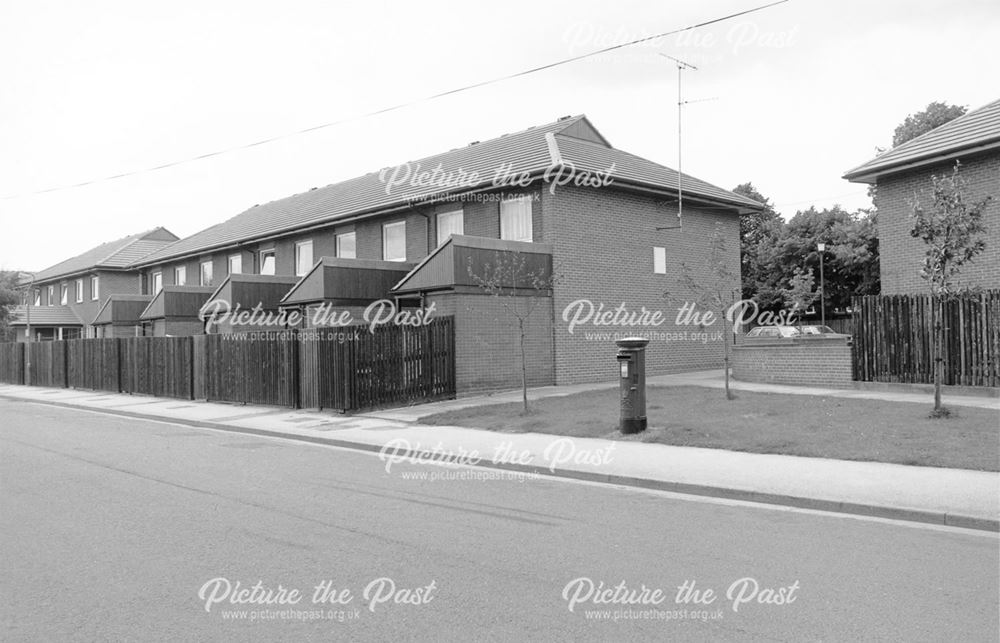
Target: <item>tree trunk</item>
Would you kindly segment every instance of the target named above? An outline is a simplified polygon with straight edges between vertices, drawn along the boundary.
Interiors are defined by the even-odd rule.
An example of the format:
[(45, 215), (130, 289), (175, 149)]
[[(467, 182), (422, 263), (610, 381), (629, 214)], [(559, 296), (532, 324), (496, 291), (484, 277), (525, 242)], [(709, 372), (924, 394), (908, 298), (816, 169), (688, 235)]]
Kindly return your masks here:
[(519, 318), (519, 329), (520, 335), (519, 339), (521, 360), (522, 390), (523, 411), (527, 413), (529, 409), (528, 405), (527, 388), (526, 363), (525, 342), (524, 320)]
[(940, 412), (942, 407), (941, 400), (941, 390), (943, 371), (943, 364), (942, 349), (943, 339), (942, 310), (942, 302), (939, 296), (935, 296), (932, 302), (932, 312), (934, 320), (934, 410), (936, 413)]
[(725, 395), (727, 400), (732, 400), (733, 396), (730, 389), (730, 348), (728, 342), (727, 332), (724, 329), (723, 333), (724, 355), (725, 387)]

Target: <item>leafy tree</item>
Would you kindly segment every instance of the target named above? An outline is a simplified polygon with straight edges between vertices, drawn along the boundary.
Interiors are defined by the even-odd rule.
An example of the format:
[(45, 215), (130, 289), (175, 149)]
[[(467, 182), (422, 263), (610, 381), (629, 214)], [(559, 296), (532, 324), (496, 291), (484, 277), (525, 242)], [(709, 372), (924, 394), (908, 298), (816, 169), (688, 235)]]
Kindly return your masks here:
[[(523, 412), (528, 413), (526, 350), (527, 329), (533, 314), (543, 303), (549, 302), (549, 298), (538, 295), (550, 294), (559, 279), (551, 270), (529, 267), (524, 254), (517, 251), (502, 252), (497, 252), (495, 261), (482, 266), (481, 273), (476, 271), (470, 258), (467, 267), (469, 275), (482, 292), (495, 298), (501, 303), (504, 311), (517, 325), (519, 342)], [(523, 293), (525, 289), (535, 292), (528, 294)]]
[(943, 325), (941, 318), (942, 305), (945, 299), (962, 289), (957, 280), (963, 266), (983, 251), (986, 245), (982, 236), (986, 229), (982, 215), (991, 196), (970, 204), (966, 197), (966, 183), (960, 172), (960, 163), (956, 162), (952, 175), (943, 177), (933, 175), (930, 203), (925, 207), (916, 198), (912, 207), (913, 224), (910, 235), (925, 242), (926, 250), (920, 275), (928, 284), (932, 297), (932, 347), (934, 358), (934, 407), (931, 417), (947, 417), (951, 413), (941, 403)]
[(760, 193), (751, 182), (747, 182), (737, 186), (733, 191), (764, 204), (764, 210), (740, 217), (741, 273), (741, 295), (744, 300), (754, 298), (761, 310), (774, 310), (781, 307), (780, 281), (773, 272), (774, 250), (781, 235), (784, 223), (781, 217), (774, 209), (769, 199)]
[(21, 303), (21, 294), (16, 288), (18, 279), (20, 274), (18, 271), (0, 271), (0, 341), (11, 341), (13, 338), (13, 330), (10, 326), (13, 316), (15, 307)]
[(966, 113), (967, 107), (946, 104), (942, 102), (932, 102), (922, 111), (908, 115), (900, 125), (895, 128), (892, 144), (895, 147), (932, 130)]
[[(733, 303), (737, 293), (738, 277), (729, 268), (724, 232), (721, 224), (717, 222), (710, 240), (709, 253), (706, 259), (704, 272), (697, 278), (693, 275), (691, 268), (685, 263), (681, 263), (678, 281), (679, 289), (695, 297), (697, 306), (713, 313), (720, 320), (726, 319), (726, 313)], [(735, 399), (730, 389), (730, 351), (729, 340), (724, 332), (722, 341), (723, 347), (725, 382), (725, 396), (727, 400)]]

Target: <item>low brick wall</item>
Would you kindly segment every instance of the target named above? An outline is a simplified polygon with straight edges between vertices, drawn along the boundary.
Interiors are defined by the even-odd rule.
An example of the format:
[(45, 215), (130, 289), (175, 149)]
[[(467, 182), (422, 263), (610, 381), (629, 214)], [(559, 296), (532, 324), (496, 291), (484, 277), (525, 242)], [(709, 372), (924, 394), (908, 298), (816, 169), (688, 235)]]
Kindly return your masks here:
[(732, 364), (732, 374), (734, 379), (743, 381), (779, 384), (849, 388), (853, 387), (851, 349), (845, 338), (804, 337), (806, 338), (747, 341), (733, 349)]

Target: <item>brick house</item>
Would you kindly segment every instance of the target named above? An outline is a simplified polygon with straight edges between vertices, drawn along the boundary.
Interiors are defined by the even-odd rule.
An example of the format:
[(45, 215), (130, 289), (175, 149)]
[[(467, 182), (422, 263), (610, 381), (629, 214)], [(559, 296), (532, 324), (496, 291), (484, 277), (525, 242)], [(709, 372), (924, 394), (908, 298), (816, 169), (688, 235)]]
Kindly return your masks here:
[[(21, 280), (18, 286), (26, 292), (31, 303), (30, 320), (33, 341), (96, 336), (94, 322), (103, 305), (111, 295), (126, 294), (136, 295), (141, 293), (139, 272), (129, 267), (137, 260), (178, 240), (170, 231), (161, 227), (103, 244), (34, 274), (31, 278)], [(16, 331), (16, 341), (25, 341), (30, 312), (22, 305), (16, 309), (12, 325)]]
[(957, 161), (961, 163), (961, 173), (967, 183), (969, 201), (977, 201), (987, 196), (993, 196), (984, 213), (986, 250), (963, 268), (960, 278), (961, 284), (971, 287), (1000, 288), (1000, 99), (902, 144), (847, 172), (843, 178), (853, 182), (866, 183), (877, 186), (878, 227), (880, 254), (881, 288), (883, 294), (925, 293), (928, 287), (919, 274), (925, 254), (925, 243), (909, 235), (912, 225), (911, 213), (916, 198), (927, 204), (930, 198), (932, 175), (943, 176), (951, 173)]
[[(461, 265), (424, 288), (431, 257), (450, 252), (541, 255), (561, 279), (549, 294), (533, 330), (533, 383), (562, 384), (615, 378), (614, 335), (650, 334), (649, 373), (666, 373), (721, 365), (721, 338), (675, 322), (679, 303), (664, 299), (683, 263), (701, 270), (714, 229), (722, 227), (737, 293), (739, 288), (739, 216), (763, 207), (754, 201), (612, 147), (584, 115), (559, 120), (254, 207), (230, 219), (148, 255), (132, 266), (140, 271), (146, 292), (180, 282), (211, 286), (229, 274), (293, 275), (302, 279), (283, 299), (282, 306), (313, 306), (331, 302), (363, 315), (364, 302), (388, 296), (401, 306), (437, 301), (437, 314), (456, 314), (459, 350), (459, 390), (516, 384), (521, 374), (510, 371), (510, 354), (517, 341), (509, 319), (501, 319), (501, 311), (462, 279)], [(661, 312), (659, 323), (647, 326), (630, 325), (644, 310)], [(600, 324), (604, 312), (622, 309), (621, 323)], [(678, 185), (683, 190), (683, 222), (678, 218)], [(413, 272), (403, 281), (397, 277), (414, 265)]]

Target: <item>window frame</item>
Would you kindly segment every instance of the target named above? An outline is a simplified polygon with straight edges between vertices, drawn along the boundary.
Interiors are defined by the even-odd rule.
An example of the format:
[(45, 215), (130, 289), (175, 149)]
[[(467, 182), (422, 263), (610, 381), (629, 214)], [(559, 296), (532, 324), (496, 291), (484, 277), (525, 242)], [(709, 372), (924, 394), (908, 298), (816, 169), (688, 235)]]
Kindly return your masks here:
[[(402, 262), (406, 261), (406, 220), (393, 221), (395, 222), (385, 223), (382, 226), (382, 260), (387, 261)], [(389, 237), (388, 232), (391, 229), (402, 229), (402, 255), (398, 258), (394, 257), (390, 258), (388, 250)]]
[[(533, 242), (534, 238), (533, 223), (534, 225), (533, 198), (532, 194), (527, 194), (501, 200), (499, 209), (500, 239), (505, 240), (527, 242)], [(512, 238), (509, 234), (510, 224), (505, 225), (504, 208), (505, 204), (512, 204), (515, 203), (526, 203), (527, 226), (528, 238)]]
[[(207, 260), (199, 261), (199, 284), (203, 287), (209, 287), (213, 285), (214, 279), (214, 261), (211, 259)], [(207, 269), (207, 280), (206, 277), (206, 267)]]
[[(350, 231), (348, 232), (340, 233), (335, 236), (335, 248), (336, 256), (340, 258), (346, 258), (357, 259), (357, 236), (356, 231)], [(352, 238), (353, 242), (353, 248), (350, 256), (345, 255), (342, 248), (342, 240), (348, 237)]]
[(653, 274), (667, 274), (667, 266), (666, 247), (662, 246), (653, 246)]
[(187, 285), (186, 268), (186, 264), (181, 266), (174, 266), (174, 285), (183, 286)]
[[(305, 276), (312, 268), (314, 264), (313, 249), (313, 239), (300, 241), (295, 243), (294, 248), (295, 275), (299, 277)], [(303, 257), (302, 249), (309, 247), (309, 260), (305, 265), (301, 265)]]
[(37, 307), (41, 307), (41, 289), (36, 287), (33, 291), (33, 306)]
[[(274, 247), (269, 249), (258, 252), (258, 266), (259, 274), (264, 275), (276, 275), (276, 255)], [(271, 265), (270, 272), (265, 272), (266, 259), (271, 258)]]
[(50, 284), (47, 288), (47, 306), (55, 306), (55, 286)]
[(74, 295), (75, 303), (83, 303), (84, 297), (84, 282), (82, 278), (77, 278), (74, 283)]
[[(436, 230), (436, 245), (439, 246), (450, 238), (452, 234), (464, 235), (464, 208), (458, 208), (458, 209), (441, 212), (436, 215), (435, 226)], [(442, 222), (448, 218), (455, 217), (457, 214), (459, 225), (458, 224), (459, 231), (449, 233), (447, 238), (442, 238)]]
[[(163, 279), (162, 270), (151, 273), (150, 278), (150, 286), (151, 294), (154, 296), (161, 292), (163, 287)], [(159, 285), (157, 287), (157, 281)]]
[[(242, 274), (242, 258), (243, 258), (241, 253), (235, 253), (227, 257), (227, 275), (238, 274)], [(237, 265), (238, 270), (233, 271), (233, 267), (234, 261)]]
[(99, 300), (99, 285), (100, 283), (98, 275), (91, 275), (90, 280), (91, 297), (91, 301), (95, 301)]
[(69, 287), (68, 283), (61, 283), (60, 296), (60, 305), (68, 305), (69, 295)]

